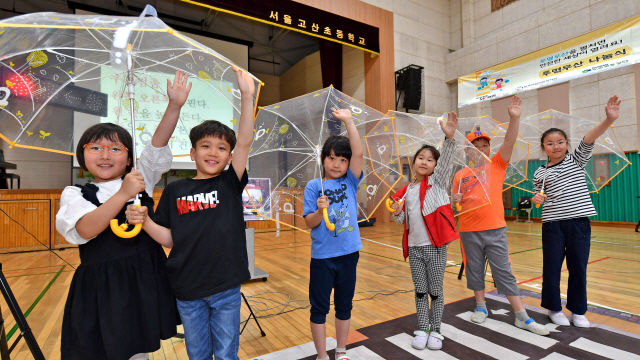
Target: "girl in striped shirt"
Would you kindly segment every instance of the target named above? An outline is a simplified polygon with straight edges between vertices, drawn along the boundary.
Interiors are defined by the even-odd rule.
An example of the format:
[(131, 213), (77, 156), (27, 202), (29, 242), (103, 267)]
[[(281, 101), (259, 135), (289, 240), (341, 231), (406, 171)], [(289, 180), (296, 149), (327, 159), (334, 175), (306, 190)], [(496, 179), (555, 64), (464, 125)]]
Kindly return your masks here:
[(549, 316), (554, 324), (569, 326), (570, 322), (562, 312), (560, 293), (560, 283), (562, 267), (565, 256), (569, 273), (566, 308), (571, 312), (571, 321), (578, 327), (591, 327), (585, 315), (587, 310), (586, 271), (590, 249), (591, 227), (588, 217), (597, 215), (589, 194), (585, 177), (585, 166), (591, 157), (595, 142), (618, 117), (620, 102), (615, 94), (609, 100), (605, 108), (606, 119), (589, 131), (574, 151), (568, 152), (567, 134), (560, 129), (552, 128), (544, 132), (541, 138), (541, 148), (548, 156), (547, 166), (541, 166), (535, 173), (533, 181), (536, 194), (532, 199), (535, 204), (544, 204), (542, 215), (543, 271), (543, 282), (541, 306), (549, 310)]

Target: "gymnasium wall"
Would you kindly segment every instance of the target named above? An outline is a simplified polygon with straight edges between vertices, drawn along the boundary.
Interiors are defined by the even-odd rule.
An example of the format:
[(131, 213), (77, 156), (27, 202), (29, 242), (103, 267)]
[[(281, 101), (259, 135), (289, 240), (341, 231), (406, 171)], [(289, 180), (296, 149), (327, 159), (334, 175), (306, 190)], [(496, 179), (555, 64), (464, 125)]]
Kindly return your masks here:
[[(258, 103), (259, 106), (267, 106), (282, 101), (288, 100), (314, 91), (322, 88), (322, 81), (320, 55), (318, 51), (305, 57), (279, 77), (265, 74), (252, 73), (262, 80), (265, 84), (261, 91)], [(343, 46), (343, 84), (342, 92), (364, 103), (365, 99), (364, 74), (364, 66), (363, 51), (349, 46)]]
[[(460, 23), (452, 21), (452, 38), (461, 36), (461, 47), (445, 56), (447, 64), (445, 80), (454, 82), (457, 77), (483, 69), (604, 27), (640, 14), (640, 2), (633, 0), (537, 0), (517, 1), (491, 13), (491, 0), (451, 0), (452, 5), (460, 3)], [(569, 81), (568, 109), (570, 114), (599, 121), (604, 118), (604, 106), (610, 96), (617, 94), (622, 100), (620, 117), (613, 126), (625, 151), (636, 151), (640, 148), (637, 139), (639, 134), (637, 100), (634, 82), (639, 75), (632, 65), (621, 68)], [(495, 118), (502, 116), (489, 101), (458, 109), (461, 117), (489, 115)], [(519, 95), (523, 98), (523, 117), (546, 109), (540, 109), (538, 97), (541, 91), (533, 90)], [(452, 91), (457, 92), (457, 85), (451, 85)], [(452, 47), (459, 42), (451, 41)]]
[[(424, 0), (420, 1), (406, 0), (362, 0), (362, 1), (393, 12), (394, 40), (394, 68), (397, 70), (412, 64), (424, 67), (423, 72), (422, 102), (419, 113), (431, 116), (439, 116), (446, 111), (451, 111), (451, 105), (457, 102), (457, 91), (452, 92), (451, 86), (446, 83), (445, 73), (446, 56), (452, 48), (451, 39), (451, 26), (457, 19), (450, 14), (456, 14), (456, 1), (444, 0)], [(390, 109), (378, 109), (384, 111)]]

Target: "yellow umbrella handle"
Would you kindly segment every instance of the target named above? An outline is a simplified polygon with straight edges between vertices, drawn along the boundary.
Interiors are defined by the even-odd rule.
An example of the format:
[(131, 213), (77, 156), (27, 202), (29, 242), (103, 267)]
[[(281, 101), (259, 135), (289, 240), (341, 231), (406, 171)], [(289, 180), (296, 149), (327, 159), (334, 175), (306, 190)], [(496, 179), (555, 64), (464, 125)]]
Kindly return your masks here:
[[(386, 204), (387, 210), (393, 213), (396, 211), (391, 207), (393, 204), (394, 203), (392, 199), (387, 199)], [(398, 203), (401, 207), (402, 203), (402, 200), (399, 200)]]
[(323, 215), (325, 223), (327, 227), (330, 231), (334, 231), (335, 229), (335, 224), (331, 223), (329, 219), (328, 212), (327, 208), (323, 208)]
[[(540, 208), (541, 204), (536, 204), (536, 208)], [(540, 194), (543, 195), (544, 195), (544, 190), (541, 190)]]
[[(130, 231), (127, 231), (129, 225), (125, 223), (120, 225), (119, 226), (117, 218), (110, 221), (110, 227), (114, 234), (121, 238), (130, 238), (135, 237), (139, 233), (142, 228), (142, 224), (136, 224), (134, 228)], [(134, 206), (141, 207), (140, 201), (136, 199)]]
[(461, 206), (459, 202), (456, 202), (456, 206), (455, 204), (457, 212), (461, 212), (462, 207)]

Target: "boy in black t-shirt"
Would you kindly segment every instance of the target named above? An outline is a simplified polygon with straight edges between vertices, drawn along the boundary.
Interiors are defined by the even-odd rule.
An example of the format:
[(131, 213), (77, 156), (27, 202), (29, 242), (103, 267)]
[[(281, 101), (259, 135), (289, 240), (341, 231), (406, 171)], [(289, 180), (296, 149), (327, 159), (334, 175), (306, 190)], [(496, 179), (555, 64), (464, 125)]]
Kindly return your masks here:
[(241, 298), (239, 285), (250, 279), (248, 264), (242, 202), (242, 192), (248, 181), (246, 166), (253, 135), (253, 98), (255, 87), (253, 80), (248, 74), (234, 68), (241, 93), (241, 113), (237, 140), (233, 130), (217, 121), (209, 120), (193, 128), (190, 133), (191, 148), (191, 160), (196, 162), (197, 176), (170, 183), (164, 190), (153, 219), (146, 218), (146, 208), (130, 207), (126, 215), (131, 224), (143, 222), (143, 229), (156, 241), (164, 246), (172, 249), (167, 261), (167, 273), (178, 304), (178, 309), (183, 323), (188, 356), (192, 359), (211, 359), (214, 354), (216, 359), (238, 360)]

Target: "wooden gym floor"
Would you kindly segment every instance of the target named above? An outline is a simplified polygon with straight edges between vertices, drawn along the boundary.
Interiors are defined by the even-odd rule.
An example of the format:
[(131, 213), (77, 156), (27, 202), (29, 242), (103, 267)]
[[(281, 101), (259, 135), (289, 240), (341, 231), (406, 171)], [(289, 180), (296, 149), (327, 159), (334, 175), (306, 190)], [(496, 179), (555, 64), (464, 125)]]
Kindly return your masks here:
[[(243, 285), (242, 289), (259, 317), (275, 314), (284, 310), (282, 314), (261, 318), (259, 322), (268, 336), (262, 338), (258, 329), (252, 321), (241, 336), (239, 358), (249, 359), (312, 341), (309, 329), (308, 310), (294, 308), (307, 306), (308, 272), (310, 257), (310, 239), (308, 234), (298, 231), (281, 231), (277, 238), (274, 232), (256, 233), (255, 240), (256, 266), (269, 273), (268, 282), (257, 280)], [(360, 254), (357, 285), (351, 325), (354, 330), (415, 313), (413, 289), (408, 263), (403, 260), (401, 246), (402, 227), (392, 222), (362, 229), (363, 248)], [(74, 270), (48, 251), (0, 255), (3, 271), (46, 358), (60, 359), (60, 332), (64, 305)], [(588, 292), (590, 304), (630, 314), (633, 320), (640, 316), (640, 276), (640, 235), (631, 229), (593, 226), (590, 262), (588, 269)], [(525, 224), (508, 221), (508, 238), (513, 271), (522, 289), (537, 292), (541, 289), (542, 260), (540, 223)], [(466, 281), (456, 279), (462, 258), (458, 240), (449, 246), (448, 258), (449, 262), (444, 281), (445, 303), (452, 302), (472, 296), (472, 292), (466, 289)], [(183, 340), (175, 338), (163, 342), (160, 350), (150, 355), (150, 359), (188, 359)], [(591, 321), (605, 324), (629, 332), (640, 334), (640, 324), (596, 314), (588, 314)], [(1, 298), (2, 315), (6, 321), (4, 325), (10, 344), (17, 338), (16, 327), (5, 302)], [(79, 264), (78, 249), (68, 249), (55, 252), (74, 266)], [(10, 357), (15, 360), (32, 359), (25, 343), (21, 341)], [(327, 318), (327, 336), (335, 336), (333, 310)], [(562, 293), (566, 294), (567, 271), (562, 273)], [(487, 291), (495, 290), (489, 274), (486, 278)], [(283, 307), (278, 305), (289, 300), (300, 300)], [(249, 313), (243, 304), (242, 316), (245, 320)], [(528, 300), (532, 305), (539, 306), (539, 301)]]

